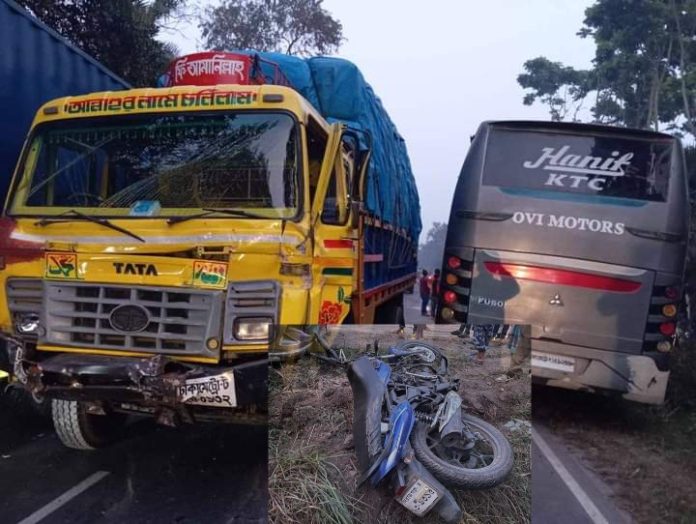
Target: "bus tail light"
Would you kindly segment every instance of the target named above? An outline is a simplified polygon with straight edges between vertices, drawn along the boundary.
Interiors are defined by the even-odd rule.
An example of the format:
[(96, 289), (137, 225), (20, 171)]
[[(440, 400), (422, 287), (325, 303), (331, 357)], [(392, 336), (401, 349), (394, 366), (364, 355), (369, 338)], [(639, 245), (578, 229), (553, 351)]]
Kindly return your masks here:
[(447, 264), (448, 268), (453, 269), (458, 269), (460, 266), (461, 268), (462, 260), (455, 256), (450, 256), (447, 260)]
[(454, 312), (451, 308), (443, 307), (440, 314), (443, 319), (447, 321), (452, 320), (454, 317)]
[(640, 282), (562, 269), (556, 269), (516, 264), (487, 261), (483, 264), (489, 272), (494, 275), (538, 282), (587, 288), (608, 291), (631, 293), (637, 291), (641, 286)]
[(446, 283), (449, 285), (456, 285), (458, 281), (458, 277), (452, 273), (448, 273), (445, 278)]
[(676, 327), (675, 323), (671, 322), (665, 322), (661, 324), (660, 325), (659, 329), (662, 334), (666, 336), (671, 336), (675, 333)]
[(443, 293), (442, 297), (444, 302), (448, 304), (451, 304), (455, 302), (457, 298), (456, 294), (452, 291), (447, 290)]
[(665, 340), (660, 342), (657, 345), (657, 350), (660, 352), (665, 353), (669, 352), (672, 348), (672, 345), (670, 341)]
[(665, 297), (671, 300), (677, 300), (679, 296), (679, 290), (675, 287), (667, 287), (664, 293)]
[(677, 313), (677, 309), (676, 305), (672, 304), (667, 304), (662, 307), (662, 314), (666, 317), (674, 317)]

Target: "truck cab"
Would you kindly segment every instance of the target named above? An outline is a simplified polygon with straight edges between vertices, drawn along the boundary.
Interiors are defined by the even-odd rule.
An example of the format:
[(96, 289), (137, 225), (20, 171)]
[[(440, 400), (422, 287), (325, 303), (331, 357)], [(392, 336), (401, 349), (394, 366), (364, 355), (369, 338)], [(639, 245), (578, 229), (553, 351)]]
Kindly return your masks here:
[[(37, 112), (17, 168), (0, 225), (0, 326), (15, 375), (33, 393), (53, 398), (55, 425), (64, 443), (77, 448), (97, 447), (109, 439), (106, 430), (125, 413), (148, 414), (167, 424), (213, 419), (264, 424), (266, 411), (268, 347), (282, 333), (273, 326), (342, 322), (349, 313), (355, 266), (355, 219), (359, 206), (351, 206), (351, 195), (359, 181), (355, 166), (359, 155), (339, 123), (329, 124), (299, 93), (284, 85), (217, 84), (213, 86), (181, 86), (98, 93), (49, 101)], [(290, 338), (279, 344), (289, 353), (300, 351), (306, 341)]]

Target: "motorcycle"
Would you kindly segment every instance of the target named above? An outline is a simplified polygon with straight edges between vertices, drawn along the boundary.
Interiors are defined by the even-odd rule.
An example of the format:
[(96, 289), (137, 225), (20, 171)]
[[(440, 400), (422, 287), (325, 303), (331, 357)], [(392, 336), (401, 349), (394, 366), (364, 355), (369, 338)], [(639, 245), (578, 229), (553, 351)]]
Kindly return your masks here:
[(438, 348), (420, 341), (408, 341), (392, 347), (380, 356), (377, 342), (371, 352), (348, 362), (344, 355), (324, 346), (328, 353), (328, 359), (345, 365), (353, 393), (354, 410), (353, 425), (354, 445), (361, 473), (360, 483), (368, 482), (375, 487), (385, 485), (400, 504), (417, 516), (424, 516), (434, 510), (446, 523), (460, 522), (462, 511), (448, 487), (471, 489), (491, 488), (503, 482), (513, 467), (513, 454), (510, 444), (501, 432), (486, 422), (463, 411), (461, 398), (457, 392), (459, 383), (448, 376), (448, 361)]

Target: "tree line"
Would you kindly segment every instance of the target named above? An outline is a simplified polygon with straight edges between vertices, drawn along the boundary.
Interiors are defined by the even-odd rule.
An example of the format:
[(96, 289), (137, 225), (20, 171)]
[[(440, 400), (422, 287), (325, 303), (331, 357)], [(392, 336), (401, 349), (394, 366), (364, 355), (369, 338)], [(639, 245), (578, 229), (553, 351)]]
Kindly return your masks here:
[(539, 101), (548, 107), (552, 120), (579, 121), (584, 111), (588, 109), (594, 122), (622, 126), (667, 131), (692, 141), (696, 136), (696, 0), (598, 0), (585, 11), (584, 23), (577, 34), (582, 38), (592, 38), (597, 46), (591, 68), (577, 69), (541, 56), (526, 61), (523, 66), (524, 72), (518, 76), (518, 83), (527, 90), (523, 101), (527, 106)]
[(336, 51), (343, 41), (342, 24), (322, 7), (323, 0), (224, 0), (216, 6), (199, 10), (192, 0), (16, 0), (21, 6), (58, 33), (136, 87), (152, 86), (179, 51), (174, 45), (160, 41), (157, 37), (161, 30), (178, 27), (185, 22), (196, 22), (202, 33), (205, 47), (210, 50), (251, 49), (301, 55), (330, 53)]

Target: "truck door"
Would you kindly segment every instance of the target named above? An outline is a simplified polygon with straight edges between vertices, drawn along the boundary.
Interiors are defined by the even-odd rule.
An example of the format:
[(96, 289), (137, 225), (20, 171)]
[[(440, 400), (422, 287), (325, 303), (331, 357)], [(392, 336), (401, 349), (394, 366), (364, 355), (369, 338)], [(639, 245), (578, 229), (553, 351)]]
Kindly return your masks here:
[(314, 233), (313, 270), (313, 280), (316, 284), (312, 289), (310, 321), (322, 324), (341, 322), (350, 310), (350, 298), (353, 290), (356, 252), (350, 217), (351, 209), (351, 199), (350, 192), (353, 163), (352, 157), (342, 142), (342, 126), (334, 125), (328, 141), (327, 148), (312, 208), (312, 220)]

